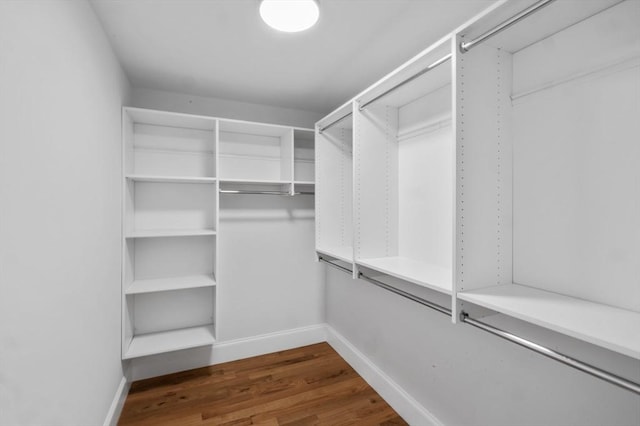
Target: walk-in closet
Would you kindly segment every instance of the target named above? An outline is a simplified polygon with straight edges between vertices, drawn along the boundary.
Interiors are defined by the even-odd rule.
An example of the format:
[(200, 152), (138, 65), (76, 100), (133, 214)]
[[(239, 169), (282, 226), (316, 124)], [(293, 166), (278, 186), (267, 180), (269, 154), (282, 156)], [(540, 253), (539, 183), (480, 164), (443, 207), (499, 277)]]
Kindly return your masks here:
[(640, 0), (0, 0), (0, 426), (225, 425), (414, 425), (419, 426), (640, 425)]

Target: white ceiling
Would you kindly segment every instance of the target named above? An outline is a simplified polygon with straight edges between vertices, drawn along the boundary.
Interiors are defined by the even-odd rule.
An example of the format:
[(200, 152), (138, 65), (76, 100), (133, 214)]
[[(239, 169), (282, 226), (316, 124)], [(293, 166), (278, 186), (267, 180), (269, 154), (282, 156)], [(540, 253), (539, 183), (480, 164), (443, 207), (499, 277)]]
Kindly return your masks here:
[(262, 22), (258, 12), (259, 0), (92, 0), (95, 9), (133, 86), (327, 113), (347, 100), (489, 5), (494, 0), (319, 0), (321, 15), (318, 24), (306, 32), (293, 34), (281, 33), (271, 29)]

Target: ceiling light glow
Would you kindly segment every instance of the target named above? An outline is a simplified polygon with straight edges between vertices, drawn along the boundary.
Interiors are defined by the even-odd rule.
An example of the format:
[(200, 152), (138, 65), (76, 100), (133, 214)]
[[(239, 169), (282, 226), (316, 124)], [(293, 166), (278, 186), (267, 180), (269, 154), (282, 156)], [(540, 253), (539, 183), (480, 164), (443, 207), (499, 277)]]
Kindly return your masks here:
[(317, 21), (319, 17), (319, 8), (316, 0), (262, 0), (259, 8), (261, 17), (268, 25), (277, 30), (285, 32), (296, 32), (303, 31), (313, 26)]

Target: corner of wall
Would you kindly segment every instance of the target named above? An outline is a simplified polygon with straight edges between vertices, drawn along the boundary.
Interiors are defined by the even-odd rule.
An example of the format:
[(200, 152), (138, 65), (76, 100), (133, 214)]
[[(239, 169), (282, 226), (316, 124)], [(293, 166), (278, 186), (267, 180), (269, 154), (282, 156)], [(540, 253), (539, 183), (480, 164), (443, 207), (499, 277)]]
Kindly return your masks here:
[(413, 425), (436, 426), (443, 425), (440, 421), (383, 371), (363, 354), (344, 337), (330, 326), (327, 324), (327, 341), (336, 352), (351, 365), (362, 378), (387, 402), (404, 420)]

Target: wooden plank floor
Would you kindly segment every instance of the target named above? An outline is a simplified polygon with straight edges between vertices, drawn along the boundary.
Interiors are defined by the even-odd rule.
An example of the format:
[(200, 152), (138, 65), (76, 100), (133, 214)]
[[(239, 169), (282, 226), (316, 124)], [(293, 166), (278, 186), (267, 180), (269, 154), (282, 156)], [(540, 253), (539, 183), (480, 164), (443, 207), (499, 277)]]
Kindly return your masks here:
[(135, 382), (131, 385), (118, 425), (177, 425), (181, 426), (208, 425), (242, 426), (251, 425), (407, 425), (402, 419), (326, 342), (304, 347)]

